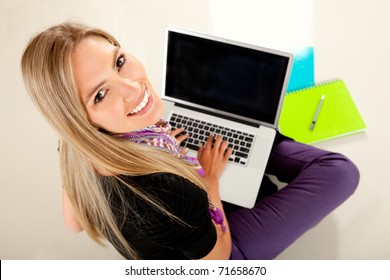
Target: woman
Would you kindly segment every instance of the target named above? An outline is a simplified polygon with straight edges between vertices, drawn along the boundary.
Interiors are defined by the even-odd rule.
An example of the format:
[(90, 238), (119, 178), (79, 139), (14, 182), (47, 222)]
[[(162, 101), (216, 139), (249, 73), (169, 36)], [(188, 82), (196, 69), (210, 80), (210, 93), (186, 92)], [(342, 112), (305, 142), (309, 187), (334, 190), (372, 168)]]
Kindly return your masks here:
[(74, 232), (84, 230), (98, 243), (107, 238), (125, 258), (158, 259), (267, 259), (275, 257), (308, 229), (313, 226), (350, 196), (357, 187), (359, 176), (357, 168), (344, 156), (297, 143), (280, 135), (275, 142), (266, 171), (289, 183), (281, 190), (259, 198), (254, 209), (241, 208), (221, 202), (218, 189), (219, 178), (227, 164), (231, 151), (220, 136), (210, 136), (205, 146), (200, 146), (197, 159), (186, 156), (185, 151), (180, 150), (179, 144), (189, 136), (180, 129), (171, 131), (169, 124), (161, 120), (163, 105), (147, 77), (145, 69), (136, 58), (124, 52), (115, 38), (103, 31), (74, 23), (65, 23), (50, 28), (34, 37), (27, 46), (22, 58), (22, 72), (28, 90), (36, 105), (61, 137), (59, 150), (63, 185), (63, 202), (65, 222)]

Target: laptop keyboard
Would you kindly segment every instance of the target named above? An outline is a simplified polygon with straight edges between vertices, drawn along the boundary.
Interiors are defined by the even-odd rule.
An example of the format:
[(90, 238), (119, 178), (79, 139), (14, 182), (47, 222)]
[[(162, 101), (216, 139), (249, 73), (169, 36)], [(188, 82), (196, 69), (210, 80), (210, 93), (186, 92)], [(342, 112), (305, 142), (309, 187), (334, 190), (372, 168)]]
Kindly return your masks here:
[(228, 142), (229, 147), (232, 147), (232, 154), (229, 159), (229, 161), (242, 165), (246, 165), (249, 157), (249, 155), (255, 136), (249, 133), (232, 129), (208, 122), (179, 114), (173, 113), (169, 121), (173, 129), (181, 128), (181, 127), (185, 128), (185, 131), (189, 133), (190, 137), (181, 143), (182, 146), (187, 147), (193, 150), (197, 151), (200, 144), (206, 142), (210, 134), (219, 135), (223, 136), (223, 140)]

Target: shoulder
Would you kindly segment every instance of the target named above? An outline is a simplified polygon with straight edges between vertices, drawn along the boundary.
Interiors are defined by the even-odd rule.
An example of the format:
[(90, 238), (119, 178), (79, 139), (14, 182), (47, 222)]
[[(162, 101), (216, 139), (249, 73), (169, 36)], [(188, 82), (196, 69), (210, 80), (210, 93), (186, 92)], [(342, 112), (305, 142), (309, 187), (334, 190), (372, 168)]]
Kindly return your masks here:
[(208, 211), (208, 197), (207, 192), (185, 178), (169, 173), (157, 173), (141, 176), (129, 176), (121, 175), (117, 177), (103, 177), (103, 187), (113, 206), (124, 207), (129, 207), (136, 211), (154, 211), (153, 206), (141, 198), (145, 196), (156, 202), (164, 208), (176, 213), (180, 213), (180, 216), (189, 213), (196, 212), (196, 209), (203, 208)]
[(147, 193), (165, 196), (172, 196), (184, 198), (188, 196), (193, 198), (202, 197), (207, 198), (207, 192), (188, 180), (180, 176), (175, 175), (170, 173), (157, 173), (143, 176), (129, 177), (131, 176), (120, 176), (126, 183), (137, 186)]

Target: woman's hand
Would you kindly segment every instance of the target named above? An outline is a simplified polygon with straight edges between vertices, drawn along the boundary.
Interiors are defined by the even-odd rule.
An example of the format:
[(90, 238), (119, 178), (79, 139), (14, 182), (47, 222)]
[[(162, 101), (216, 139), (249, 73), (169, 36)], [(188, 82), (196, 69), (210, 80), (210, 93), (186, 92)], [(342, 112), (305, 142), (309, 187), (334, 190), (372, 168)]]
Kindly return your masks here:
[[(184, 128), (177, 128), (179, 129), (175, 129), (170, 132), (170, 135), (176, 138), (180, 145), (183, 141), (184, 141), (189, 138), (189, 134), (187, 132), (186, 133)], [(180, 153), (184, 155), (188, 152), (188, 148), (185, 148), (180, 150)]]
[[(228, 145), (227, 141), (222, 141), (222, 136), (218, 136), (210, 135), (207, 141), (205, 147), (201, 144), (198, 151), (198, 159), (203, 168), (205, 172), (205, 177), (206, 181), (214, 181), (219, 179), (223, 172), (228, 162), (230, 156), (232, 152), (232, 149)], [(215, 138), (215, 144), (212, 143)]]

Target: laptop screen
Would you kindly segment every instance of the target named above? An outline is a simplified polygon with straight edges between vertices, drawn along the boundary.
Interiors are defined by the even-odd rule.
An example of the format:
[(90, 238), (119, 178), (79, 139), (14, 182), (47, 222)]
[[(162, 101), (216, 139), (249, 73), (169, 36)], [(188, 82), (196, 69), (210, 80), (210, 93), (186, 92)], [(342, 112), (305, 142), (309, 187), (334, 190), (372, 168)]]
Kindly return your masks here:
[(281, 105), (288, 79), (291, 55), (257, 47), (245, 45), (219, 38), (209, 37), (202, 37), (169, 30), (167, 34), (165, 75), (164, 88), (164, 97), (185, 105), (193, 105), (200, 108), (254, 122), (258, 124), (265, 123), (276, 125), (279, 113), (278, 109)]

